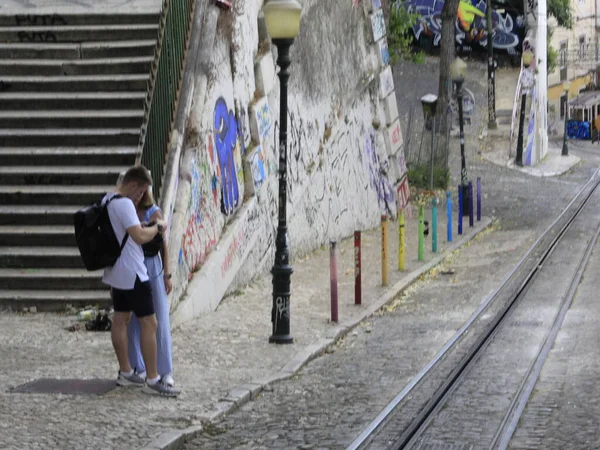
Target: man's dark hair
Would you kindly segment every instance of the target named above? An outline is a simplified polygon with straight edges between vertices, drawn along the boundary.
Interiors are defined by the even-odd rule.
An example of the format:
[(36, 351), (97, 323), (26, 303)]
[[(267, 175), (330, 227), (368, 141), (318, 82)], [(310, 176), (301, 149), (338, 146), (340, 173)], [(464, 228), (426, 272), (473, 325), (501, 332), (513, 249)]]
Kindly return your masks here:
[(136, 165), (128, 169), (123, 178), (122, 183), (125, 185), (131, 182), (135, 182), (139, 184), (152, 184), (152, 179), (150, 174), (148, 170), (142, 165)]

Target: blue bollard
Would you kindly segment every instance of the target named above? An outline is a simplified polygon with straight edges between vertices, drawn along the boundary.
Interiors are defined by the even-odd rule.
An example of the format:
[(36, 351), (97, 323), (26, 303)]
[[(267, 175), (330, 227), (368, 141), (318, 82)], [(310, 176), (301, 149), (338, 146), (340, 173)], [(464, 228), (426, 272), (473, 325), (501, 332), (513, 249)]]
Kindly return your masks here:
[(448, 242), (452, 242), (452, 204), (451, 193), (449, 190), (446, 194), (447, 217), (447, 240)]
[(433, 253), (437, 253), (437, 208), (438, 200), (435, 196), (432, 200), (432, 251)]

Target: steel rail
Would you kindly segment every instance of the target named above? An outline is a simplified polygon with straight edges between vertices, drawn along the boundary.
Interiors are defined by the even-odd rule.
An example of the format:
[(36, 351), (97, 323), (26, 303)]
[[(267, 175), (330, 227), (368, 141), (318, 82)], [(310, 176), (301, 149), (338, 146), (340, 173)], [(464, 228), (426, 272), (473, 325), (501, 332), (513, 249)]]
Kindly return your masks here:
[[(486, 341), (492, 334), (497, 326), (515, 301), (526, 289), (543, 262), (552, 252), (559, 240), (579, 214), (600, 183), (598, 176), (600, 172), (599, 166), (587, 182), (578, 191), (555, 219), (536, 240), (511, 271), (502, 281), (499, 286), (486, 297), (477, 309), (463, 325), (445, 344), (442, 348), (380, 413), (346, 449), (355, 450), (365, 448), (380, 429), (384, 427), (394, 413), (398, 406), (446, 355), (499, 295), (507, 284), (511, 281), (541, 244), (542, 240), (549, 236), (557, 225), (567, 214), (575, 202), (583, 195), (585, 196), (581, 204), (570, 217), (553, 239), (524, 280), (508, 305), (496, 319), (483, 335), (484, 341), (480, 338), (474, 347), (474, 352), (470, 352), (448, 378), (409, 427), (395, 443), (393, 448), (403, 448), (425, 421), (430, 413), (435, 409), (435, 405), (452, 386), (447, 382), (453, 378), (453, 384)], [(584, 194), (591, 184), (590, 192)]]

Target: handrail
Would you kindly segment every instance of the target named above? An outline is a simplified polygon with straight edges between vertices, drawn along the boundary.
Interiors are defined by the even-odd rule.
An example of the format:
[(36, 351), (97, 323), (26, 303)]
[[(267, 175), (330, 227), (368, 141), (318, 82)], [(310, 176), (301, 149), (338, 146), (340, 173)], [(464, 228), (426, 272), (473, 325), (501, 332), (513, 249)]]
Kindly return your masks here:
[(138, 147), (139, 154), (137, 160), (147, 167), (151, 172), (153, 180), (153, 191), (156, 201), (160, 198), (164, 169), (170, 136), (173, 125), (175, 112), (179, 97), (184, 63), (188, 46), (194, 9), (196, 0), (164, 0), (160, 17), (158, 37), (153, 62), (151, 68), (144, 108), (144, 115)]

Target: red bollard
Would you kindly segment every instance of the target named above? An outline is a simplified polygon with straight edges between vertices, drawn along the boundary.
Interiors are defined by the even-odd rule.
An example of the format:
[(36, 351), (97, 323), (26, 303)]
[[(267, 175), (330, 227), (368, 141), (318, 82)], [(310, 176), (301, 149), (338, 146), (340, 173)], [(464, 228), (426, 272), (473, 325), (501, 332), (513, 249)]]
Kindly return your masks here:
[(362, 290), (361, 281), (361, 231), (354, 231), (354, 256), (355, 278), (355, 305), (361, 305)]
[(337, 272), (336, 249), (336, 242), (330, 242), (330, 278), (331, 300), (331, 321), (338, 323), (338, 295)]

